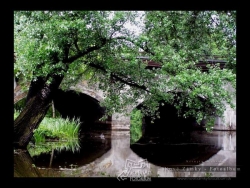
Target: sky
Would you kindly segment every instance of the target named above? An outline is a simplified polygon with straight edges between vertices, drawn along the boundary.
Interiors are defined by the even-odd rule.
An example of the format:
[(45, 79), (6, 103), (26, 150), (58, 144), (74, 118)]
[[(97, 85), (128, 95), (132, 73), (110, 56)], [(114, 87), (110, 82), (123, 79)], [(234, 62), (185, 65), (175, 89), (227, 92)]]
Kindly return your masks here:
[[(125, 27), (130, 29), (131, 30), (135, 32), (135, 36), (136, 34), (137, 36), (142, 32), (140, 28), (143, 26), (143, 19), (140, 19), (140, 17), (138, 17), (134, 20), (139, 23), (137, 24), (139, 25), (135, 25), (130, 23), (125, 23), (124, 27), (125, 25)], [(145, 11), (138, 11), (139, 15), (145, 17), (143, 16), (144, 12)]]
[[(136, 22), (138, 22), (136, 25), (131, 23), (132, 22), (126, 22), (124, 25), (124, 27), (130, 30), (130, 31), (134, 31), (137, 36), (142, 32), (140, 28), (143, 26), (143, 17), (144, 11), (137, 11), (139, 15), (140, 16), (136, 18), (135, 19)], [(110, 14), (110, 19), (112, 19), (113, 14)], [(119, 36), (119, 34), (116, 34), (116, 36)], [(139, 17), (141, 17), (142, 15), (142, 18)]]

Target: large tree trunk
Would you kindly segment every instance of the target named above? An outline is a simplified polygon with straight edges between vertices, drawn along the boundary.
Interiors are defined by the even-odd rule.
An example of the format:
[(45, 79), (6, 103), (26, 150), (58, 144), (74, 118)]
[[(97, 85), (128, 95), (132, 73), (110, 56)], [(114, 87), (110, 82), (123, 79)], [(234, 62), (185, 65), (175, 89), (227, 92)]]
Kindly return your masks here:
[(15, 152), (14, 157), (14, 177), (41, 177), (41, 175), (37, 168), (34, 166), (33, 161), (28, 151), (20, 150), (19, 150)]
[(32, 81), (30, 85), (29, 92), (27, 98), (25, 107), (18, 117), (16, 119), (14, 123), (14, 147), (17, 148), (26, 149), (27, 146), (31, 139), (33, 135), (33, 131), (38, 127), (40, 123), (43, 119), (46, 114), (51, 102), (53, 98), (53, 95), (58, 88), (63, 78), (63, 77), (58, 76), (54, 76), (52, 77), (52, 81), (50, 84), (46, 84), (46, 80), (42, 78), (38, 78), (38, 80), (36, 81)]

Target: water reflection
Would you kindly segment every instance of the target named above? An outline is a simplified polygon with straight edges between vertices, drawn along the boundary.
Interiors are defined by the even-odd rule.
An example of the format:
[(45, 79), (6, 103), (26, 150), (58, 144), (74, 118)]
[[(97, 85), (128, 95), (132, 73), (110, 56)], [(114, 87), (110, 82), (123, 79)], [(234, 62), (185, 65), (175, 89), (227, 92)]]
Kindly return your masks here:
[(42, 154), (54, 153), (54, 151), (60, 152), (63, 151), (68, 151), (73, 153), (78, 152), (79, 152), (80, 148), (80, 146), (79, 139), (70, 139), (72, 140), (58, 141), (49, 141), (36, 143), (35, 145), (31, 143), (29, 143), (28, 148), (28, 150), (30, 154), (32, 157), (41, 155)]
[[(64, 169), (81, 166), (90, 163), (108, 151), (111, 147), (111, 140), (109, 136), (102, 133), (98, 131), (91, 131), (93, 132), (88, 132), (81, 134), (80, 143), (75, 141), (76, 142), (68, 142), (68, 148), (64, 146), (62, 142), (55, 142), (52, 144), (63, 145), (64, 147), (52, 147), (56, 149), (51, 149), (49, 153), (48, 152), (44, 152), (39, 155), (35, 155), (31, 152), (31, 156), (33, 156), (33, 159), (36, 166), (40, 168), (46, 168), (50, 167), (56, 169), (56, 170), (60, 169)], [(30, 151), (36, 151), (37, 152), (36, 148)]]
[(211, 133), (204, 131), (193, 131), (191, 132), (181, 132), (167, 136), (163, 137), (152, 137), (146, 136), (141, 138), (141, 139), (131, 146), (131, 149), (141, 157), (146, 159), (153, 164), (164, 167), (174, 167), (174, 165), (197, 165), (208, 160), (208, 159), (216, 154), (222, 150), (229, 150), (235, 152), (236, 147), (235, 132), (219, 131), (215, 131)]
[(214, 171), (210, 172), (200, 171), (177, 171), (169, 170), (169, 165), (183, 165), (190, 164), (195, 167), (214, 166), (236, 166), (236, 133), (232, 131), (215, 131), (208, 133), (201, 131), (194, 131), (186, 134), (180, 143), (176, 140), (172, 141), (169, 139), (161, 140), (164, 138), (144, 138), (139, 140), (136, 144), (130, 145), (130, 131), (92, 131), (82, 135), (79, 152), (59, 151), (54, 150), (54, 153), (42, 154), (39, 156), (33, 156), (33, 162), (38, 168), (40, 175), (47, 177), (116, 177), (124, 173), (126, 169), (125, 164), (128, 159), (135, 162), (141, 161), (147, 159), (150, 165), (148, 170), (151, 177), (236, 177), (236, 172), (223, 172)]

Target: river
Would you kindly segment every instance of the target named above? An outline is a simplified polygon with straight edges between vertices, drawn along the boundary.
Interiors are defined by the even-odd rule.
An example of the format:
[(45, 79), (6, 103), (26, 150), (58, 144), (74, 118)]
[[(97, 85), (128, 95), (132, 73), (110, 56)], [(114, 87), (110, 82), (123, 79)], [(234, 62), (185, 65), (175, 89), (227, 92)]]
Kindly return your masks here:
[(120, 182), (130, 177), (136, 177), (142, 175), (146, 177), (232, 177), (236, 177), (236, 131), (212, 131), (211, 133), (203, 131), (193, 131), (183, 133), (182, 139), (172, 140), (167, 138), (149, 137), (143, 138), (131, 145), (130, 142), (130, 131), (100, 131), (81, 132), (80, 139), (79, 150), (73, 152), (68, 150), (55, 151), (37, 156), (32, 157), (33, 163), (37, 168), (42, 177), (117, 177)]

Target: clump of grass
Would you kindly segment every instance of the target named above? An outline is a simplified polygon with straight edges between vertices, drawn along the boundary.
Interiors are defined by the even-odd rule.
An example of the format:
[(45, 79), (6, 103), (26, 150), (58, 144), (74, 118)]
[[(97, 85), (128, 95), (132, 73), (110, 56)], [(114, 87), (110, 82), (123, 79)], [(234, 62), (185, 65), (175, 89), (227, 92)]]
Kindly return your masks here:
[(80, 120), (78, 119), (74, 119), (70, 120), (69, 118), (65, 119), (59, 118), (51, 118), (45, 117), (42, 121), (38, 128), (35, 130), (34, 131), (34, 138), (36, 143), (43, 142), (45, 142), (47, 138), (48, 139), (56, 139), (62, 141), (76, 139), (78, 139), (79, 130), (80, 126)]
[[(45, 116), (38, 128), (34, 130), (33, 138), (31, 139), (36, 143), (32, 145), (31, 141), (28, 146), (28, 150), (31, 156), (36, 156), (41, 154), (42, 153), (48, 153), (54, 150), (60, 151), (64, 150), (69, 151), (69, 150), (73, 152), (77, 151), (80, 149), (79, 140), (80, 122), (81, 124), (80, 119), (76, 119), (74, 118), (70, 120), (69, 118), (65, 119), (61, 118), (52, 118), (49, 116)], [(14, 119), (16, 119), (20, 113), (20, 111), (15, 109), (14, 112)], [(56, 140), (58, 142), (53, 142)]]
[[(34, 138), (36, 143), (43, 142), (45, 142), (47, 138), (48, 139), (55, 139), (63, 141), (67, 140), (78, 139), (78, 137), (80, 129), (80, 121), (81, 120), (73, 118), (71, 121), (69, 118), (65, 119), (61, 118), (54, 118), (44, 117), (38, 128), (34, 130)], [(14, 110), (14, 119), (16, 119), (20, 113), (18, 110)]]
[[(34, 132), (33, 138), (35, 142), (35, 145), (29, 144), (28, 149), (29, 152), (32, 157), (40, 155), (42, 153), (49, 153), (53, 150), (55, 150), (61, 152), (62, 150), (76, 152), (74, 151), (79, 151), (80, 147), (79, 140), (79, 136), (80, 120), (78, 119), (72, 119), (52, 118), (45, 117), (39, 126)], [(56, 140), (56, 142), (54, 141), (50, 141), (52, 140)]]
[[(56, 118), (44, 117), (38, 128), (34, 130), (34, 138), (36, 142), (43, 142), (47, 139), (70, 140), (69, 139), (79, 138), (78, 137), (81, 121), (78, 119), (74, 118), (70, 120), (69, 118), (65, 119), (61, 118)], [(18, 110), (14, 110), (14, 119), (18, 118), (17, 117), (20, 113)]]

